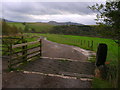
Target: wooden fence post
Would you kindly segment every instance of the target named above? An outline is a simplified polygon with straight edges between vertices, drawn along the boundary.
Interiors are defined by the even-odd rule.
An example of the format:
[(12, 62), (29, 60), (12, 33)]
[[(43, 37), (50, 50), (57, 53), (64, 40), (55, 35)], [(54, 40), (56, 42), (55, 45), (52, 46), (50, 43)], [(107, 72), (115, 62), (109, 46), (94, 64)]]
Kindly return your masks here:
[(11, 62), (12, 58), (12, 44), (11, 42), (9, 48), (8, 46), (9, 53), (9, 57), (10, 57), (8, 61), (8, 67), (10, 71), (12, 68), (11, 64), (12, 60)]
[(93, 50), (93, 41), (92, 39), (91, 46), (91, 50)]
[(40, 39), (40, 58), (42, 55), (42, 39)]
[(82, 45), (82, 39), (81, 41), (81, 47)]
[(86, 48), (86, 41), (84, 39), (84, 48)]
[(88, 50), (90, 46), (90, 42), (88, 40)]
[[(21, 59), (25, 60), (26, 63), (27, 59), (27, 55), (26, 57), (27, 52), (26, 48), (27, 50), (27, 45), (23, 46), (22, 47), (22, 51), (23, 49), (22, 54), (22, 55), (26, 55)], [(22, 35), (22, 43), (26, 43), (28, 41), (24, 40), (24, 39)]]

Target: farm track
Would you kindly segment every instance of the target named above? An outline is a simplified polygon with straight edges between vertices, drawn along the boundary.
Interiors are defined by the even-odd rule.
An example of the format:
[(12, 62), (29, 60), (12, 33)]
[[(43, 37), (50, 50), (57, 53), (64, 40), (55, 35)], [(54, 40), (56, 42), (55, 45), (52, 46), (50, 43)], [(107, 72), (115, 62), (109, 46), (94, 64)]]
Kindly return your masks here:
[[(23, 68), (23, 71), (17, 72), (3, 73), (3, 88), (91, 88), (91, 81), (94, 76), (94, 64), (90, 62), (87, 61), (87, 55), (85, 55), (78, 50), (74, 49), (76, 47), (60, 44), (58, 44), (47, 40), (43, 40), (42, 55), (43, 56), (42, 58), (29, 63), (26, 67)], [(3, 63), (3, 67), (4, 65), (6, 63)], [(44, 58), (47, 57), (49, 58)], [(5, 69), (4, 67), (3, 69)], [(63, 58), (65, 59), (62, 59)]]

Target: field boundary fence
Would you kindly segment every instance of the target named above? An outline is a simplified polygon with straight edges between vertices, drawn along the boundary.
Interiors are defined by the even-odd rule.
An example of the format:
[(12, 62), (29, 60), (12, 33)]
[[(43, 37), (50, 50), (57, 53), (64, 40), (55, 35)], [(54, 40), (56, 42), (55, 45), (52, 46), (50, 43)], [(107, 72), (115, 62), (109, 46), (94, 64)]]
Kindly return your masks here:
[[(95, 42), (92, 40), (87, 40), (81, 39), (75, 40), (68, 38), (66, 38), (66, 42), (67, 40), (70, 41), (70, 42), (71, 43), (67, 42), (72, 45), (72, 44), (75, 46), (81, 47), (81, 48), (93, 51), (94, 50), (94, 46)], [(75, 44), (73, 44), (73, 43), (74, 43)], [(99, 43), (98, 42), (98, 44), (99, 44)]]

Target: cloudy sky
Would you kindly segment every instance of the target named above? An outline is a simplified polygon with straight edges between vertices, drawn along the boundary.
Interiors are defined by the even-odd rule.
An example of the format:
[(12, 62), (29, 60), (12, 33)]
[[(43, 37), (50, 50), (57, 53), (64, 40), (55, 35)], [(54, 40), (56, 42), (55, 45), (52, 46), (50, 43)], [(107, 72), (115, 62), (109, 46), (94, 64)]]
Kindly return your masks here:
[[(25, 2), (18, 0), (18, 2), (2, 2), (2, 9), (0, 10), (2, 13), (2, 17), (3, 17), (9, 20), (24, 22), (46, 22), (51, 21), (64, 22), (68, 22), (68, 21), (80, 23), (84, 24), (89, 25), (95, 24), (96, 13), (86, 7), (93, 5), (97, 2), (39, 2)], [(97, 3), (101, 3), (101, 2), (99, 2)], [(103, 1), (102, 2), (103, 3), (104, 3)]]

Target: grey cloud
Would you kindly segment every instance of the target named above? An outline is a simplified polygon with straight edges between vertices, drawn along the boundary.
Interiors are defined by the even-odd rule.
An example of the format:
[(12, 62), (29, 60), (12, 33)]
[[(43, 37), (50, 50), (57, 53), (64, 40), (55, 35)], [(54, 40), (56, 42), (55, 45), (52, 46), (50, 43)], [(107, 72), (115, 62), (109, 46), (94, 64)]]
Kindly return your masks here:
[(25, 3), (27, 2), (21, 3), (17, 3), (13, 2), (15, 3), (10, 3), (4, 6), (4, 9), (7, 10), (11, 11), (12, 12), (18, 12), (26, 14), (39, 15), (41, 15), (52, 14), (50, 15), (55, 14), (64, 14), (62, 13), (66, 12), (74, 14), (77, 14), (75, 13), (80, 14), (89, 14), (94, 13), (86, 7), (89, 7), (87, 6), (93, 3), (83, 2), (78, 2), (80, 3), (72, 2), (66, 2), (68, 3), (63, 2), (57, 3), (59, 2), (48, 2), (44, 3), (46, 2), (42, 3), (44, 2), (38, 3), (34, 3), (36, 2), (32, 3), (31, 2)]
[[(21, 21), (34, 21), (36, 20), (33, 18), (31, 18), (26, 15), (58, 15), (56, 14), (61, 15), (59, 14), (64, 15), (66, 14), (64, 13), (73, 14), (77, 14), (84, 15), (93, 14), (93, 10), (92, 12), (91, 10), (87, 8), (88, 6), (93, 4), (95, 3), (89, 2), (65, 2), (67, 3), (63, 2), (20, 2), (22, 3), (18, 2), (20, 3), (16, 2), (11, 2), (7, 3), (3, 3), (3, 13), (2, 13), (5, 18), (10, 20)], [(38, 20), (35, 21), (38, 21), (42, 19), (40, 19)]]
[(86, 3), (82, 2), (77, 3), (73, 2), (75, 3), (71, 2), (72, 3), (68, 2), (70, 3), (54, 3), (48, 4), (50, 3), (44, 3), (44, 6), (45, 4), (48, 8), (52, 7), (52, 9), (61, 10), (59, 11), (64, 11), (74, 14), (78, 13), (76, 14), (85, 14), (94, 13), (92, 11), (87, 8), (89, 4), (90, 3)]

